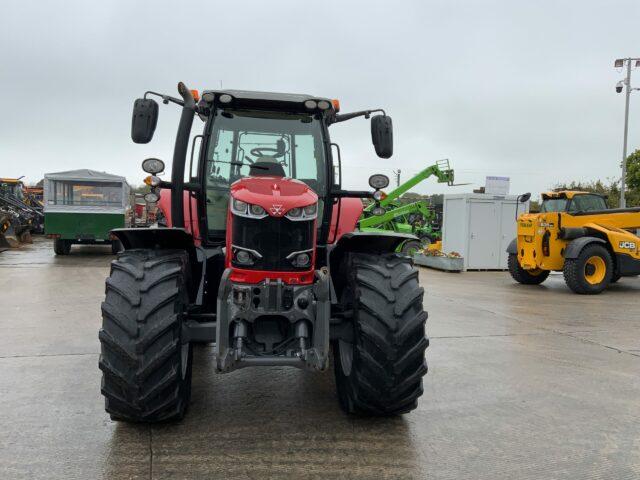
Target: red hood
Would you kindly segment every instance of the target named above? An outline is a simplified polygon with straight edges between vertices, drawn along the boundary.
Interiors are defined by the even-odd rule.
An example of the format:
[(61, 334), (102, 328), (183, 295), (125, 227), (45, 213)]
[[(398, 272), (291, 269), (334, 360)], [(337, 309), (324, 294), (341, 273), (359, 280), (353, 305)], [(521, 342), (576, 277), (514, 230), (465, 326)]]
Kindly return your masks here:
[(262, 177), (245, 177), (231, 184), (231, 196), (236, 199), (263, 207), (270, 216), (281, 217), (292, 208), (308, 206), (317, 202), (318, 198), (317, 194), (304, 183), (298, 180), (289, 178), (260, 176)]

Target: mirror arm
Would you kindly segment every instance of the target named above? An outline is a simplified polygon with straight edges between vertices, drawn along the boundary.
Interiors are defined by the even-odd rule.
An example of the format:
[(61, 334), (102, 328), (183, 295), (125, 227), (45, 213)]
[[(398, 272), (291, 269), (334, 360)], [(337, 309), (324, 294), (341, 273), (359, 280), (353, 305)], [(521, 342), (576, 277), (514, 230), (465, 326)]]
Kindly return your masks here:
[(146, 91), (143, 98), (147, 99), (147, 95), (153, 95), (157, 96), (161, 98), (164, 104), (168, 104), (170, 102), (174, 103), (181, 106), (184, 106), (184, 101), (167, 95), (151, 91)]
[(386, 116), (385, 110), (381, 109), (375, 109), (373, 110), (369, 110), (354, 112), (343, 114), (336, 114), (334, 118), (332, 123), (337, 123), (352, 119), (360, 116), (364, 116), (367, 120), (372, 113), (378, 112), (382, 112), (382, 114)]
[(373, 192), (369, 191), (356, 191), (337, 189), (333, 189), (330, 193), (331, 196), (337, 198), (373, 198)]

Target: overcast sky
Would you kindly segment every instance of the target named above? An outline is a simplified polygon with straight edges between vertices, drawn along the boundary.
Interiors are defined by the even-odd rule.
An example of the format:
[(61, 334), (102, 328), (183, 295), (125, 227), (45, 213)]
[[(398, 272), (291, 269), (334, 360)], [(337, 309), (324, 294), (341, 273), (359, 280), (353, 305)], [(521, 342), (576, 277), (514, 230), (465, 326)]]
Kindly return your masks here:
[[(369, 174), (402, 168), (403, 180), (437, 160), (449, 158), (459, 181), (482, 186), (486, 175), (511, 176), (511, 193), (542, 191), (561, 181), (617, 178), (622, 148), (624, 97), (613, 89), (623, 73), (613, 68), (615, 57), (640, 56), (640, 1), (361, 1), (169, 2), (113, 1), (39, 2), (6, 0), (1, 4), (0, 31), (0, 177), (24, 176), (35, 183), (44, 173), (85, 167), (125, 175), (133, 185), (142, 181), (141, 160), (152, 155), (170, 162), (179, 112), (175, 106), (162, 106), (154, 142), (137, 146), (130, 141), (131, 102), (149, 89), (175, 95), (178, 80), (193, 88), (232, 88), (306, 93), (340, 99), (343, 112), (381, 106), (394, 118), (395, 154), (390, 160), (377, 159), (371, 145), (368, 121), (360, 118), (331, 127), (332, 140), (341, 145), (346, 186), (364, 188)], [(631, 101), (630, 151), (640, 146), (640, 91)], [(415, 190), (422, 193), (470, 191), (471, 186), (448, 188), (430, 180)], [(640, 67), (635, 82), (640, 87)]]

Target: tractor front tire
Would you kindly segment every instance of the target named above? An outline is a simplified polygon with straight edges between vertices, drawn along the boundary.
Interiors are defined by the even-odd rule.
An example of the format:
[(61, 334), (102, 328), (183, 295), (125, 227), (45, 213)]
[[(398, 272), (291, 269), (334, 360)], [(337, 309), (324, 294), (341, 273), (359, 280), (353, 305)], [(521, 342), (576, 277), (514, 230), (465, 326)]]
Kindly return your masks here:
[(118, 240), (113, 240), (111, 243), (111, 252), (113, 255), (117, 255), (123, 248), (122, 243)]
[(543, 283), (548, 277), (551, 271), (538, 269), (536, 270), (527, 270), (521, 267), (516, 254), (509, 254), (508, 259), (508, 269), (513, 279), (522, 284), (531, 285), (537, 285)]
[(353, 312), (353, 343), (342, 339), (334, 343), (334, 363), (338, 395), (342, 409), (349, 414), (373, 416), (383, 416), (403, 414), (416, 408), (418, 399), (423, 393), (422, 377), (428, 372), (424, 354), (429, 343), (424, 330), (427, 314), (423, 308), (424, 290), (418, 284), (418, 271), (413, 266), (411, 259), (397, 254), (372, 255), (359, 253), (350, 255), (346, 269), (348, 280), (343, 295), (343, 307)]
[(67, 255), (70, 253), (71, 247), (71, 243), (69, 240), (59, 239), (58, 238), (54, 240), (54, 253), (57, 255)]
[(614, 274), (613, 261), (610, 253), (602, 244), (592, 243), (587, 245), (582, 249), (577, 257), (572, 259), (565, 259), (563, 271), (566, 284), (574, 292), (580, 294), (599, 294), (610, 284)]
[(101, 350), (99, 366), (103, 373), (101, 391), (105, 398), (105, 408), (112, 419), (148, 423), (182, 419), (190, 399), (192, 364), (192, 349), (190, 343), (184, 341), (182, 333), (182, 315), (188, 301), (187, 286), (189, 272), (187, 254), (181, 250), (150, 250), (140, 249), (124, 251), (111, 265), (111, 275), (106, 281), (106, 297), (102, 305), (103, 324), (99, 334)]

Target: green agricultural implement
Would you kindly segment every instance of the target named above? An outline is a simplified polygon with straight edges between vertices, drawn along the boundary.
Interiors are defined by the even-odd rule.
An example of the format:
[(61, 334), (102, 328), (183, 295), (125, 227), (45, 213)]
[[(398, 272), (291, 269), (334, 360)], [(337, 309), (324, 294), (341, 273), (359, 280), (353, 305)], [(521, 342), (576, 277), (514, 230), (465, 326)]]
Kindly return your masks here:
[(431, 243), (439, 240), (441, 235), (439, 222), (437, 222), (436, 213), (427, 200), (419, 200), (405, 205), (400, 201), (400, 197), (421, 182), (433, 176), (437, 177), (438, 183), (447, 183), (450, 187), (454, 185), (454, 172), (451, 168), (448, 159), (443, 159), (426, 168), (384, 196), (379, 202), (368, 205), (364, 210), (359, 222), (360, 231), (379, 232), (390, 231), (415, 235), (419, 240), (405, 242), (401, 248), (401, 252), (410, 255)]

